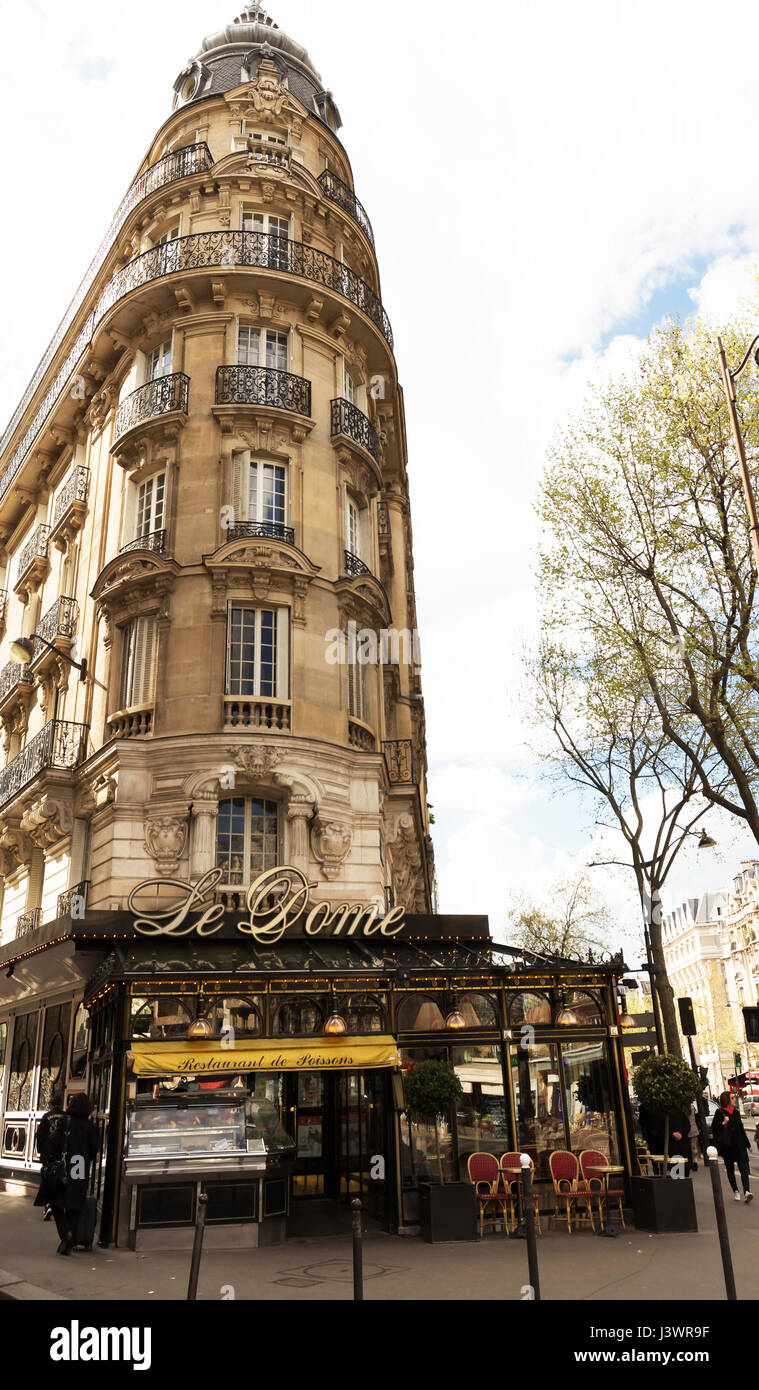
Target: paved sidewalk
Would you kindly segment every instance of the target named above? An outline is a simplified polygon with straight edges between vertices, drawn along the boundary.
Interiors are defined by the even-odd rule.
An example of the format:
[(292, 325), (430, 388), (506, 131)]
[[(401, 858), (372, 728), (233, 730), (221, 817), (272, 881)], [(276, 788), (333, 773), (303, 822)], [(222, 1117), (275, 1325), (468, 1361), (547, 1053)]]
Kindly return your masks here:
[[(628, 1229), (615, 1239), (599, 1238), (585, 1228), (570, 1235), (562, 1229), (545, 1233), (538, 1243), (542, 1297), (551, 1300), (723, 1300), (724, 1287), (709, 1176), (701, 1167), (695, 1177), (699, 1234), (654, 1236)], [(81, 1300), (185, 1300), (190, 1252), (140, 1255), (118, 1249), (77, 1252), (67, 1261), (55, 1255), (57, 1240), (53, 1226), (42, 1224), (40, 1212), (25, 1199), (0, 1195), (0, 1270), (13, 1271), (0, 1277), (0, 1297), (58, 1297)], [(528, 1281), (526, 1242), (507, 1239), (492, 1230), (477, 1244), (428, 1245), (419, 1239), (372, 1235), (365, 1242), (365, 1300), (370, 1301), (449, 1300), (521, 1300)], [(209, 1252), (203, 1255), (198, 1300), (313, 1301), (352, 1300), (352, 1258), (350, 1237), (295, 1239), (277, 1248), (238, 1252)], [(722, 1176), (739, 1299), (759, 1299), (759, 1193), (752, 1205), (735, 1204)]]

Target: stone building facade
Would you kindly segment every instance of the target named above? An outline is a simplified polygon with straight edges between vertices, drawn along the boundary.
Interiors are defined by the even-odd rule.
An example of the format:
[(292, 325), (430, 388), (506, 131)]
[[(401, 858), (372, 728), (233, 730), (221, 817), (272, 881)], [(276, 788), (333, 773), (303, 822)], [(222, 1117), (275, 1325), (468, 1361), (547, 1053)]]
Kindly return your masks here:
[[(727, 1087), (727, 1078), (735, 1073), (734, 1052), (742, 1049), (743, 1023), (739, 1005), (729, 983), (724, 960), (724, 944), (731, 905), (730, 894), (721, 891), (688, 900), (663, 919), (663, 943), (667, 969), (676, 997), (690, 997), (693, 1002), (695, 1022), (698, 1030), (696, 1044), (699, 1061), (707, 1070), (712, 1094), (717, 1095)], [(683, 1038), (683, 1056), (688, 1057), (687, 1041)]]
[[(298, 867), (324, 901), (403, 902), (411, 913), (433, 910), (434, 878), (426, 788), (425, 718), (420, 679), (403, 400), (370, 219), (357, 197), (336, 105), (304, 50), (254, 5), (206, 42), (175, 83), (173, 112), (158, 131), (69, 309), (0, 441), (1, 612), (0, 703), (5, 764), (0, 773), (1, 940), (56, 919), (77, 893), (94, 910), (117, 911), (143, 879), (196, 881), (217, 865), (224, 870), (218, 889), (235, 906), (259, 871), (277, 863)], [(14, 661), (10, 646), (21, 637), (33, 642), (30, 662)]]

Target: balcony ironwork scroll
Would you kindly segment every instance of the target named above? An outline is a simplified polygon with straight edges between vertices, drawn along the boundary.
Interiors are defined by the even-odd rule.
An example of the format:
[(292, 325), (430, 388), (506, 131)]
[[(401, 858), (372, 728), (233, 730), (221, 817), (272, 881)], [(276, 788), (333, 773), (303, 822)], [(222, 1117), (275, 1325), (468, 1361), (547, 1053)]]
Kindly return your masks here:
[(28, 666), (10, 662), (0, 672), (0, 706), (4, 703), (10, 693), (20, 682), (28, 685), (32, 682)]
[(53, 517), (53, 531), (59, 525), (76, 502), (86, 503), (88, 499), (90, 480), (90, 470), (83, 466), (76, 466), (66, 484), (57, 497)]
[(416, 781), (413, 745), (410, 740), (393, 740), (383, 742), (382, 746), (389, 780), (392, 785), (414, 785)]
[(7, 766), (0, 771), (0, 805), (4, 804), (27, 785), (44, 769), (74, 770), (86, 753), (89, 726), (68, 722), (53, 720), (48, 723)]
[(57, 917), (72, 916), (72, 904), (75, 908), (80, 901), (83, 910), (86, 906), (90, 882), (86, 880), (58, 895), (57, 901)]
[(346, 399), (339, 398), (331, 402), (331, 429), (332, 437), (343, 436), (358, 444), (368, 452), (379, 465), (381, 461), (379, 436), (376, 429), (360, 409)]
[(0, 622), (4, 622), (7, 614), (8, 594), (7, 590), (0, 590)]
[(183, 373), (173, 373), (149, 382), (126, 397), (117, 410), (114, 427), (115, 442), (136, 426), (149, 420), (174, 412), (188, 413), (190, 379)]
[(49, 539), (51, 527), (47, 525), (39, 525), (35, 530), (20, 554), (18, 568), (18, 582), (22, 579), (30, 569), (37, 558), (48, 558)]
[(166, 530), (160, 530), (135, 539), (121, 547), (119, 554), (123, 554), (137, 550), (146, 550), (155, 553), (161, 554), (165, 553), (166, 535)]
[(242, 539), (268, 537), (294, 545), (295, 541), (295, 534), (294, 529), (277, 522), (269, 521), (253, 522), (235, 523), (227, 528), (227, 537), (229, 541)]
[[(143, 199), (167, 184), (209, 170), (214, 162), (208, 146), (201, 142), (184, 147), (171, 153), (150, 168), (133, 184), (118, 209), (85, 275), (67, 309), (30, 382), (0, 439), (0, 453), (4, 451), (52, 362), (57, 351), (74, 322), (93, 283), (128, 216)], [(91, 340), (98, 320), (95, 312), (87, 318), (6, 468), (0, 477), (0, 499), (4, 496), (25, 460), (39, 433), (61, 395)]]
[(371, 571), (361, 559), (349, 551), (344, 551), (344, 559), (345, 573), (349, 576), (353, 577), (365, 575), (371, 575)]
[(27, 936), (37, 929), (41, 922), (41, 916), (42, 910), (40, 906), (30, 911), (22, 914), (17, 918), (16, 935), (17, 939)]
[(391, 525), (389, 505), (385, 500), (378, 503), (378, 535), (382, 540), (391, 538)]
[(319, 177), (319, 182), (326, 197), (335, 203), (351, 216), (364, 232), (375, 250), (375, 238), (369, 217), (364, 207), (351, 188), (342, 180), (329, 170), (325, 170)]
[(248, 405), (269, 406), (305, 416), (311, 416), (311, 382), (287, 372), (272, 368), (249, 365), (221, 366), (217, 369), (215, 399), (216, 405)]
[[(79, 607), (77, 600), (66, 597), (60, 597), (38, 624), (34, 637), (44, 639), (53, 645), (57, 637), (73, 638), (78, 621)], [(32, 660), (34, 661), (45, 653), (48, 649), (43, 641), (39, 642), (35, 639)]]

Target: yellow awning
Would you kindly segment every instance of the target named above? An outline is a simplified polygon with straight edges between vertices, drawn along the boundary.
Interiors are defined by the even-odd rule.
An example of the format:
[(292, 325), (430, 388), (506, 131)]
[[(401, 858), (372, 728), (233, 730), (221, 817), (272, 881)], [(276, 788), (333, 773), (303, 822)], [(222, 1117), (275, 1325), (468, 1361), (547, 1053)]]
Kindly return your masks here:
[(380, 1035), (360, 1038), (274, 1039), (250, 1040), (225, 1047), (218, 1041), (133, 1042), (129, 1050), (134, 1056), (133, 1072), (141, 1076), (236, 1075), (245, 1073), (328, 1069), (357, 1071), (398, 1066), (400, 1062), (397, 1044), (392, 1037)]

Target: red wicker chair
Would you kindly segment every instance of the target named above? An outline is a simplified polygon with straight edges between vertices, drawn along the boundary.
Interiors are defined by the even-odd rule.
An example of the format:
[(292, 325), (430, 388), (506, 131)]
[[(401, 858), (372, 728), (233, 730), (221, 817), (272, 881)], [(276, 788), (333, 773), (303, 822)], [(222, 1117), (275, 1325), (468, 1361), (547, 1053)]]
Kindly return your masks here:
[[(556, 1223), (560, 1220), (566, 1220), (568, 1232), (572, 1233), (572, 1222), (573, 1216), (578, 1226), (583, 1220), (588, 1220), (593, 1230), (595, 1229), (590, 1195), (585, 1187), (579, 1187), (579, 1164), (576, 1155), (568, 1151), (558, 1150), (550, 1154), (549, 1165), (555, 1193), (555, 1208), (551, 1218)], [(580, 1202), (585, 1206), (585, 1215), (579, 1211)]]
[(494, 1155), (487, 1153), (473, 1153), (468, 1157), (467, 1166), (469, 1178), (474, 1187), (479, 1211), (479, 1220), (480, 1236), (483, 1235), (487, 1207), (493, 1203), (498, 1209), (497, 1214), (486, 1218), (493, 1222), (503, 1221), (504, 1236), (507, 1234), (507, 1210), (512, 1200), (510, 1192), (504, 1192), (501, 1187), (501, 1171), (497, 1160)]
[[(503, 1177), (504, 1187), (509, 1189), (511, 1196), (511, 1212), (514, 1229), (516, 1226), (516, 1211), (519, 1199), (519, 1185), (522, 1179), (521, 1151), (510, 1151), (501, 1155), (500, 1166)], [(540, 1219), (539, 1195), (533, 1190), (533, 1199), (538, 1232), (542, 1234)], [(535, 1165), (533, 1158), (529, 1154), (531, 1163), (531, 1172), (534, 1180)]]
[(581, 1172), (588, 1192), (599, 1197), (599, 1212), (603, 1229), (604, 1222), (608, 1220), (608, 1200), (617, 1199), (622, 1228), (626, 1230), (622, 1204), (625, 1190), (620, 1186), (611, 1186), (619, 1180), (619, 1175), (611, 1174), (608, 1178), (609, 1185), (607, 1189), (604, 1179), (599, 1175), (585, 1171), (597, 1165), (603, 1167), (609, 1164), (609, 1157), (600, 1151), (585, 1150), (580, 1153)]

